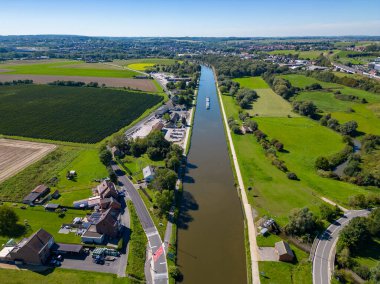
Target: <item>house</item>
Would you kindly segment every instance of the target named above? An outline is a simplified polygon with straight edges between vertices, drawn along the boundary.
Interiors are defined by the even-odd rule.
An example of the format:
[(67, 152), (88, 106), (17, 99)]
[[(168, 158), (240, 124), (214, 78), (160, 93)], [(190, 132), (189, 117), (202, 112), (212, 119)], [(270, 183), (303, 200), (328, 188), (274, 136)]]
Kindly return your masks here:
[(151, 182), (154, 178), (155, 175), (154, 168), (150, 166), (148, 166), (144, 168), (143, 171), (144, 180), (147, 182)]
[(112, 197), (109, 198), (101, 199), (99, 204), (101, 209), (104, 210), (111, 208), (116, 210), (120, 210), (121, 208), (121, 204), (116, 200)]
[(68, 244), (60, 243), (56, 243), (52, 246), (51, 250), (56, 253), (59, 254), (71, 254), (69, 255), (81, 254), (83, 250), (83, 246), (78, 244)]
[(112, 182), (104, 180), (103, 182), (98, 185), (96, 190), (98, 195), (103, 199), (103, 198), (107, 198), (112, 197), (116, 199), (118, 198), (118, 193), (115, 186)]
[(279, 258), (279, 261), (290, 262), (292, 262), (293, 261), (295, 257), (293, 252), (290, 247), (288, 243), (283, 241), (281, 241), (276, 243), (275, 244), (275, 251)]
[(106, 238), (116, 238), (119, 236), (121, 228), (121, 223), (119, 210), (115, 210), (110, 208), (103, 212), (95, 212), (87, 218), (91, 224), (85, 232), (81, 235), (82, 242), (87, 243), (96, 243), (98, 244), (103, 243)]
[(175, 112), (171, 114), (170, 117), (170, 121), (175, 124), (180, 118), (179, 114), (176, 112)]
[(30, 204), (36, 202), (36, 200), (37, 200), (47, 195), (50, 191), (50, 189), (46, 186), (42, 184), (33, 189), (23, 200), (23, 203), (26, 204)]
[(40, 230), (36, 232), (28, 238), (23, 239), (20, 243), (16, 245), (10, 253), (11, 259), (15, 261), (21, 261), (28, 264), (39, 265), (45, 264), (50, 255), (50, 250), (54, 243), (53, 236), (41, 228)]

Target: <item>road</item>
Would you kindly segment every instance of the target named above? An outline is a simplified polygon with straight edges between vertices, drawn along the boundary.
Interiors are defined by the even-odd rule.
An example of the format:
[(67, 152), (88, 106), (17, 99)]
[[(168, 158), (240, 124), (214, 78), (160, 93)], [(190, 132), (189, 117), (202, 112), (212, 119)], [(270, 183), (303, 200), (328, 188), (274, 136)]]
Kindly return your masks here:
[(368, 210), (352, 210), (346, 212), (344, 216), (336, 221), (328, 227), (326, 231), (319, 237), (319, 239), (313, 260), (313, 284), (329, 284), (331, 281), (332, 272), (334, 267), (335, 251), (336, 244), (338, 240), (339, 233), (348, 223), (352, 219), (356, 217), (361, 217), (366, 216), (371, 212)]
[[(117, 175), (119, 180), (120, 186), (124, 187), (128, 196), (133, 203), (137, 214), (139, 219), (146, 234), (149, 244), (149, 248), (153, 254), (159, 254), (160, 248), (163, 244), (161, 238), (145, 205), (136, 189), (132, 183), (118, 166), (116, 163), (112, 162), (111, 166)], [(164, 284), (168, 283), (168, 272), (165, 249), (162, 253), (159, 257), (158, 256), (155, 262), (153, 258), (150, 259), (151, 267), (150, 274), (146, 275), (146, 279), (147, 283)]]

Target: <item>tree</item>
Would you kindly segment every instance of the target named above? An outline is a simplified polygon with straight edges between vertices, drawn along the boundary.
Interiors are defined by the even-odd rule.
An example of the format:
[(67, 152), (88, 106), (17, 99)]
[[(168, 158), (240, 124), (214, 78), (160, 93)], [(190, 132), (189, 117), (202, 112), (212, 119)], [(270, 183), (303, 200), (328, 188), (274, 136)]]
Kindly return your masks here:
[(162, 216), (169, 211), (174, 199), (174, 191), (164, 190), (160, 191), (157, 191), (155, 194), (155, 206), (157, 207), (159, 216)]
[(110, 151), (105, 149), (106, 150), (102, 150), (99, 154), (100, 161), (105, 165), (106, 165), (106, 166), (110, 164), (112, 160), (112, 155)]
[(127, 139), (124, 133), (117, 133), (112, 136), (110, 142), (109, 140), (109, 145), (111, 148), (115, 146), (116, 147), (120, 150), (124, 152), (128, 152), (130, 149), (130, 145), (128, 140), (127, 142)]
[(372, 236), (380, 237), (380, 208), (375, 208), (371, 213), (368, 219), (368, 228)]
[(329, 160), (325, 157), (318, 157), (315, 162), (315, 166), (318, 170), (319, 169), (326, 171), (328, 171), (332, 168), (331, 167)]
[(307, 208), (302, 208), (304, 209), (297, 210), (293, 210), (289, 217), (289, 222), (285, 227), (285, 232), (289, 235), (304, 236), (302, 235), (309, 234), (314, 234), (316, 229), (317, 229), (317, 224), (316, 219), (312, 212)]
[(339, 217), (342, 213), (341, 209), (337, 206), (333, 207), (326, 204), (321, 204), (321, 206), (319, 207), (322, 219), (326, 220), (330, 222), (334, 221), (335, 219)]
[(374, 283), (379, 283), (380, 281), (380, 263), (378, 263), (377, 266), (373, 267), (371, 270), (371, 279), (373, 282)]
[(7, 236), (13, 236), (15, 232), (16, 226), (17, 228), (17, 223), (19, 219), (16, 213), (13, 208), (11, 208), (5, 205), (1, 205), (3, 206), (0, 206), (0, 235)]
[(350, 250), (346, 247), (337, 253), (337, 261), (340, 266), (344, 268), (349, 268), (351, 266), (352, 262), (350, 256)]
[(182, 280), (183, 276), (178, 267), (174, 265), (170, 265), (172, 266), (169, 266), (169, 272), (170, 276), (174, 278), (175, 280), (180, 282)]
[(153, 183), (156, 188), (160, 190), (166, 189), (173, 190), (175, 189), (175, 187), (177, 179), (177, 175), (173, 170), (165, 168), (160, 168), (156, 170), (156, 172), (155, 177)]
[(338, 244), (338, 251), (342, 251), (342, 248), (347, 247), (350, 251), (355, 250), (362, 244), (369, 239), (370, 235), (368, 228), (368, 220), (364, 217), (356, 217), (351, 220), (346, 227), (341, 230), (339, 239)]
[(256, 131), (258, 129), (258, 125), (257, 122), (249, 118), (246, 118), (244, 121), (244, 125), (252, 129), (252, 131)]
[(231, 130), (234, 134), (241, 134), (241, 130), (239, 126), (235, 124), (236, 125), (232, 125)]
[(352, 136), (355, 133), (358, 126), (357, 122), (355, 121), (349, 121), (345, 123), (341, 125), (340, 124), (339, 131), (344, 135), (348, 135)]

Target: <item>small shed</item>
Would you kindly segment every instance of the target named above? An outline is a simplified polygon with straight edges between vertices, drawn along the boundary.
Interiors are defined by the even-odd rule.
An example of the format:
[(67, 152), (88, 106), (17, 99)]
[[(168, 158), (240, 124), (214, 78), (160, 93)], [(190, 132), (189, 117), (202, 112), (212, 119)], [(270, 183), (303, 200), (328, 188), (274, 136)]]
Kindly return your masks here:
[(144, 168), (143, 171), (144, 180), (147, 182), (149, 182), (153, 180), (154, 179), (154, 175), (155, 175), (153, 167), (149, 166), (148, 166)]
[(279, 261), (289, 262), (291, 262), (293, 261), (295, 257), (293, 252), (288, 243), (283, 241), (282, 241), (275, 243), (275, 251), (277, 255), (278, 253)]
[(47, 204), (43, 207), (45, 207), (45, 210), (53, 211), (59, 208), (60, 205), (58, 204), (50, 203), (48, 204)]

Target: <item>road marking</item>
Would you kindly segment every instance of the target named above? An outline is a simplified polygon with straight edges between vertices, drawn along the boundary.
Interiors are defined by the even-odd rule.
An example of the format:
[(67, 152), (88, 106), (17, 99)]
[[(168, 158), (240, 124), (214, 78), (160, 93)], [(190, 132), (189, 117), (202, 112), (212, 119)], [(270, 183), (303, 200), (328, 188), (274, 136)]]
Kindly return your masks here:
[(153, 231), (155, 232), (147, 233), (146, 234), (148, 238), (155, 235), (158, 235), (158, 232), (157, 231)]
[(166, 264), (166, 262), (160, 262), (162, 263), (158, 263), (161, 265)]

